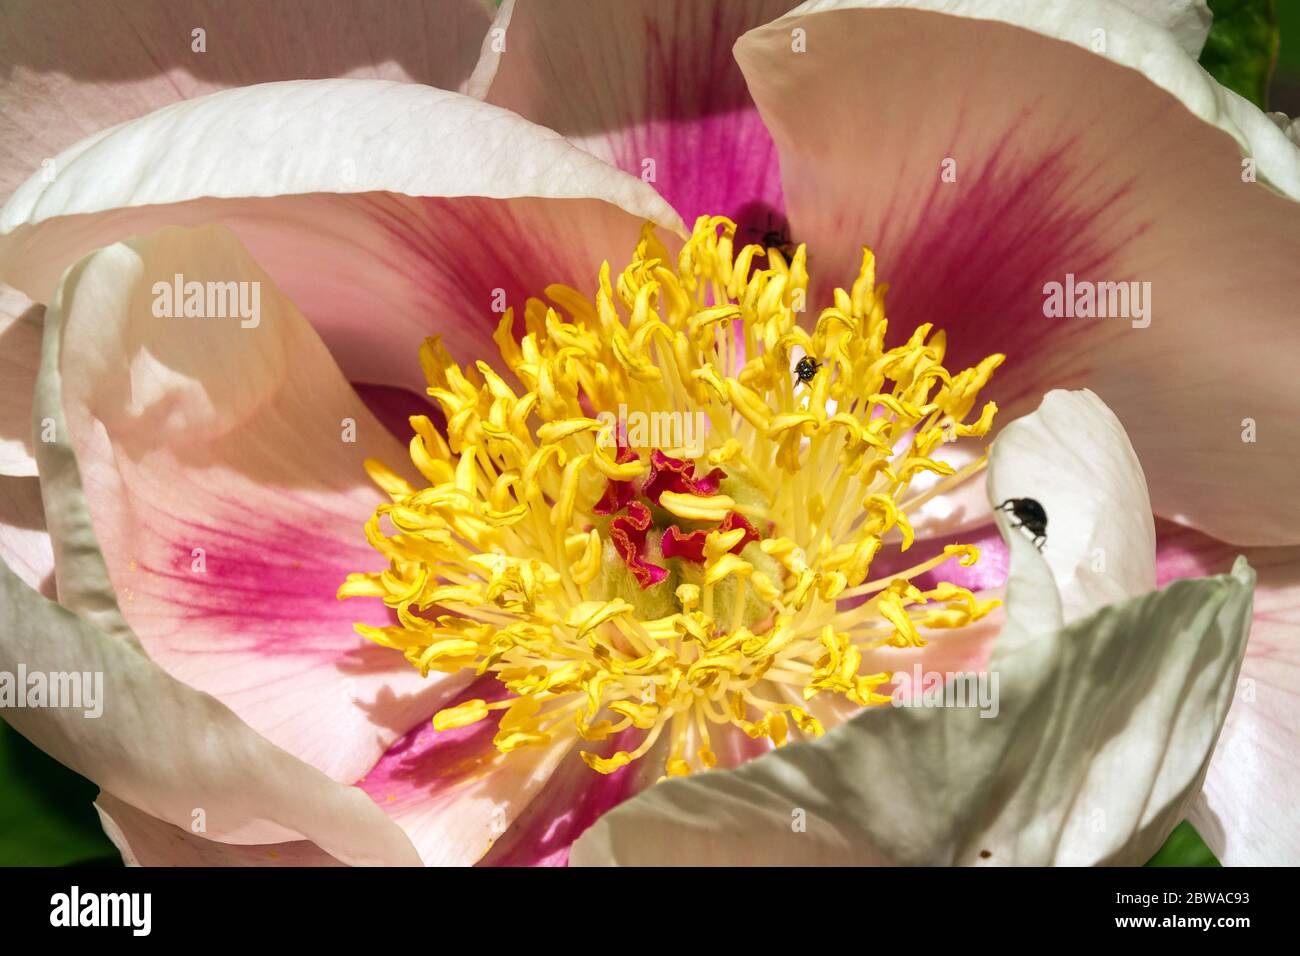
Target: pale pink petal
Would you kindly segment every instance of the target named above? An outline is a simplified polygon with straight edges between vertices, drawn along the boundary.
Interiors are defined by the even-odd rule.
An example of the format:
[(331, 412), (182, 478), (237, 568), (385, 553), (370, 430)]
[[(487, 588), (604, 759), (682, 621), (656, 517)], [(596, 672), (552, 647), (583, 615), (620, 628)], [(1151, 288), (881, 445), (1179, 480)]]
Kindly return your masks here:
[[(150, 656), (173, 676), (217, 697), (267, 738), (336, 779), (351, 783), (365, 773), (387, 746), (449, 691), (421, 678), (401, 657), (354, 634), (352, 623), (389, 624), (389, 614), (378, 601), (337, 601), (336, 590), (351, 571), (381, 570), (385, 563), (366, 542), (363, 527), (383, 497), (361, 467), (368, 456), (401, 468), (408, 451), (365, 409), (305, 320), (224, 227), (172, 229), (96, 252), (69, 274), (49, 310), (50, 330), (38, 392), (41, 411), (57, 419), (59, 442), (37, 448), (57, 560), (60, 600), (83, 615), (104, 603), (105, 582), (80, 562), (77, 535), (88, 529), (100, 551), (120, 610)], [(190, 282), (254, 282), (260, 298), (260, 319), (157, 317), (155, 283), (170, 284), (177, 273)], [(77, 512), (88, 508), (89, 530)]]
[(538, 2), (504, 0), (495, 25), (505, 26), (507, 47), (486, 98), (557, 131), (585, 149), (653, 185), (688, 222), (703, 213), (736, 216), (750, 243), (783, 224), (783, 204), (775, 151), (730, 51), (733, 43), (745, 31), (781, 15), (795, 5), (787, 0), (727, 0), (723, 2), (663, 2), (659, 0), (545, 0)]
[[(362, 9), (349, 0), (277, 0), (273, 5), (253, 0), (169, 0), (165, 3), (110, 4), (95, 0), (13, 0), (0, 8), (0, 63), (5, 64), (0, 90), (0, 196), (6, 196), (45, 162), (83, 137), (170, 104), (226, 88), (280, 80), (355, 77), (417, 82), (447, 89), (463, 89), (474, 69), (492, 12), (489, 0), (394, 0)], [(204, 30), (201, 45), (193, 31)]]
[(46, 527), (39, 479), (35, 477), (16, 477), (0, 476), (0, 558), (23, 582), (46, 597), (54, 600), (56, 594), (53, 549)]
[(227, 224), (320, 333), (350, 379), (425, 389), (415, 352), (425, 336), (443, 331), (453, 352), (464, 360), (493, 351), (490, 338), (506, 306), (522, 313), (525, 299), (557, 281), (591, 290), (602, 259), (621, 261), (634, 248), (642, 221), (650, 217), (677, 229), (681, 222), (651, 187), (608, 166), (549, 131), (477, 100), (422, 86), (374, 80), (324, 80), (271, 84), (232, 90), (177, 104), (87, 140), (56, 157), (53, 182), (32, 179), (0, 210), (0, 276), (38, 301), (47, 301), (65, 267), (93, 248), (168, 225)]
[[(1204, 784), (1203, 799), (1190, 816), (1203, 838), (1225, 865), (1292, 865), (1300, 854), (1300, 810), (1294, 797), (1300, 784), (1300, 548), (1256, 548), (1243, 551), (1258, 573), (1252, 627), (1234, 699)], [(1175, 578), (1221, 572), (1243, 550), (1169, 523), (1160, 524), (1158, 570), (1162, 584)]]
[[(1232, 865), (1284, 864), (1296, 858), (1300, 820), (1291, 809), (1299, 770), (1296, 755), (1300, 750), (1300, 696), (1295, 691), (1300, 673), (1300, 548), (1237, 548), (1168, 521), (1156, 522), (1156, 586), (1163, 587), (1177, 579), (1225, 573), (1241, 553), (1258, 572), (1251, 631), (1235, 695), (1207, 775), (1204, 795), (1191, 814), (1195, 825), (1223, 862)], [(922, 580), (924, 586), (940, 576), (971, 588), (1000, 587), (1006, 579), (1006, 547), (988, 539), (986, 530), (960, 539), (980, 546), (982, 560), (970, 570), (948, 565)], [(878, 563), (872, 572), (883, 574), (908, 562)], [(964, 646), (978, 647), (963, 630), (956, 635)], [(956, 651), (944, 635), (935, 639), (944, 651)], [(926, 555), (928, 541), (918, 541), (912, 550)], [(935, 670), (961, 669), (935, 666)]]
[[(948, 332), (947, 364), (961, 367), (997, 350), (1009, 356), (987, 390), (1005, 422), (1030, 409), (1047, 389), (1090, 387), (1117, 413), (1143, 462), (1156, 512), (1239, 543), (1279, 544), (1300, 542), (1300, 497), (1276, 493), (1291, 480), (1300, 433), (1300, 382), (1291, 366), (1300, 344), (1294, 304), (1300, 299), (1300, 152), (1260, 111), (1214, 83), (1166, 30), (1116, 4), (1073, 1), (1048, 5), (994, 0), (862, 0), (808, 3), (790, 17), (749, 32), (737, 44), (736, 55), (780, 152), (785, 194), (796, 238), (808, 240), (818, 282), (842, 283), (855, 271), (863, 242), (873, 246), (890, 291), (886, 310), (902, 330), (931, 321)], [(1142, 310), (1131, 301), (1128, 318), (1047, 318), (1045, 285), (1068, 277), (1094, 282), (1150, 282)], [(1244, 182), (1243, 152), (1250, 152), (1257, 182)], [(791, 51), (793, 30), (802, 30), (807, 52)]]
[(50, 598), (54, 598), (53, 555), (45, 524), (35, 459), (33, 455), (33, 394), (40, 357), (43, 308), (8, 286), (0, 285), (0, 558), (27, 584)]
[(18, 291), (0, 283), (0, 476), (35, 476), (36, 470), (33, 448), (32, 397), (41, 350), (41, 325), (44, 310)]

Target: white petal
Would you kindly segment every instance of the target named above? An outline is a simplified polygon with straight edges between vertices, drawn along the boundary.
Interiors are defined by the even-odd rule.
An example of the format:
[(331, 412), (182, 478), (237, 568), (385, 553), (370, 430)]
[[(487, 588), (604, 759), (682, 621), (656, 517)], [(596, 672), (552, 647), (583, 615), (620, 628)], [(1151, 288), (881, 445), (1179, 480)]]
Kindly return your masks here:
[[(1154, 590), (1156, 582), (1155, 528), (1142, 469), (1119, 420), (1092, 392), (1048, 392), (1037, 411), (1007, 425), (992, 444), (987, 488), (990, 506), (996, 508), (1013, 498), (1030, 498), (1040, 503), (1048, 516), (1047, 538), (1041, 549), (1060, 591), (1066, 624), (1106, 605)], [(1015, 529), (1016, 515), (1002, 509), (995, 513), (1003, 535), (1033, 536), (1027, 529)]]
[(232, 844), (206, 839), (201, 832), (195, 833), (193, 824), (188, 828), (181, 828), (157, 819), (106, 793), (101, 793), (95, 804), (104, 831), (117, 848), (127, 866), (339, 866), (340, 862), (308, 840), (274, 844)]
[(1120, 4), (1169, 31), (1190, 56), (1199, 57), (1212, 24), (1212, 14), (1205, 0), (1117, 0)]

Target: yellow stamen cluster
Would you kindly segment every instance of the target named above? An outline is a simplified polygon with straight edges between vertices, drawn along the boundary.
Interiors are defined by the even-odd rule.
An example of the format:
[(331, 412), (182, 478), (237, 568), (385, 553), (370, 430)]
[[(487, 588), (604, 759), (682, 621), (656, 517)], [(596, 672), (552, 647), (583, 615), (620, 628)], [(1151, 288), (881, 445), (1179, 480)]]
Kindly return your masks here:
[[(777, 250), (734, 246), (734, 223), (702, 216), (675, 260), (647, 225), (630, 265), (615, 277), (604, 263), (593, 300), (566, 286), (545, 289), (553, 305), (528, 300), (521, 341), (507, 312), (496, 334), (505, 373), (481, 361), (461, 369), (434, 339), (420, 353), (430, 392), (445, 411), (447, 439), (423, 416), (412, 417), (411, 461), (428, 486), (419, 487), (376, 461), (367, 466), (388, 497), (365, 528), (368, 540), (391, 564), (384, 572), (350, 574), (339, 597), (376, 596), (397, 612), (396, 626), (356, 628), (379, 644), (399, 650), (421, 671), (493, 673), (509, 694), (502, 700), (473, 699), (435, 715), (436, 729), (462, 727), (501, 712), (494, 744), (504, 753), (520, 747), (608, 741), (581, 757), (606, 774), (650, 752), (670, 776), (715, 766), (717, 737), (733, 728), (780, 745), (793, 735), (815, 735), (849, 708), (885, 702), (890, 672), (862, 673), (864, 650), (924, 645), (923, 629), (960, 627), (984, 616), (995, 604), (947, 582), (924, 592), (908, 580), (954, 557), (967, 566), (979, 557), (973, 546), (955, 546), (901, 574), (868, 581), (872, 560), (886, 543), (907, 551), (914, 536), (906, 511), (936, 489), (907, 498), (911, 480), (928, 471), (946, 482), (964, 477), (933, 455), (943, 441), (988, 432), (996, 406), (965, 422), (1001, 355), (954, 375), (943, 368), (945, 337), (924, 324), (899, 347), (885, 349), (886, 322), (870, 249), (849, 292), (839, 288), (810, 331), (799, 324), (809, 283), (803, 246), (788, 264)], [(665, 581), (639, 588), (610, 545), (610, 517), (593, 509), (612, 482), (639, 482), (649, 474), (649, 448), (620, 455), (602, 413), (619, 407), (706, 417), (697, 473), (726, 472), (716, 493), (663, 492), (648, 545), (654, 550), (665, 522), (707, 532), (701, 562), (648, 558), (673, 570)], [(716, 527), (730, 511), (744, 517), (761, 538), (738, 548), (747, 530)], [(810, 380), (793, 372), (802, 354), (820, 363)]]

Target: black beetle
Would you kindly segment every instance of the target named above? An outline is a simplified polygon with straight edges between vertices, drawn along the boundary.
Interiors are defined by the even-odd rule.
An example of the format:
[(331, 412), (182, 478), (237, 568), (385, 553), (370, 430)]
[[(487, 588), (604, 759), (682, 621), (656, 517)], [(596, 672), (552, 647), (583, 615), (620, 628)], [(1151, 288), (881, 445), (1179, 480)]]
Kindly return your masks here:
[(811, 356), (803, 355), (795, 365), (794, 371), (799, 381), (807, 384), (813, 380), (822, 365), (819, 361)]
[(1041, 551), (1046, 539), (1046, 531), (1048, 519), (1044, 508), (1037, 500), (1030, 498), (1010, 498), (998, 506), (998, 510), (1010, 512), (1020, 522), (1012, 526), (1016, 528), (1023, 527), (1033, 535), (1033, 543)]

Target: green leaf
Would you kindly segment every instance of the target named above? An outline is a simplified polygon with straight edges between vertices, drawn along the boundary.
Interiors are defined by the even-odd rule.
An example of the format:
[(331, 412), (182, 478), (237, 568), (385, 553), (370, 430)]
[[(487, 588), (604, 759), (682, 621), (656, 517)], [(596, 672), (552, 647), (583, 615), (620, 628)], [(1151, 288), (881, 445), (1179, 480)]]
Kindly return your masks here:
[(1213, 23), (1200, 59), (1201, 65), (1222, 84), (1240, 94), (1261, 108), (1266, 108), (1269, 81), (1276, 62), (1279, 46), (1279, 31), (1273, 0), (1208, 0), (1213, 16)]
[(1276, 8), (1278, 22), (1281, 38), (1278, 62), (1280, 69), (1293, 73), (1300, 72), (1300, 4), (1290, 0)]
[(0, 866), (56, 866), (91, 863), (121, 863), (118, 851), (104, 834), (93, 806), (98, 788), (42, 752), (5, 723), (0, 723)]
[(1190, 822), (1185, 821), (1176, 827), (1159, 851), (1147, 862), (1146, 867), (1217, 867), (1221, 865), (1210, 849), (1203, 841)]

